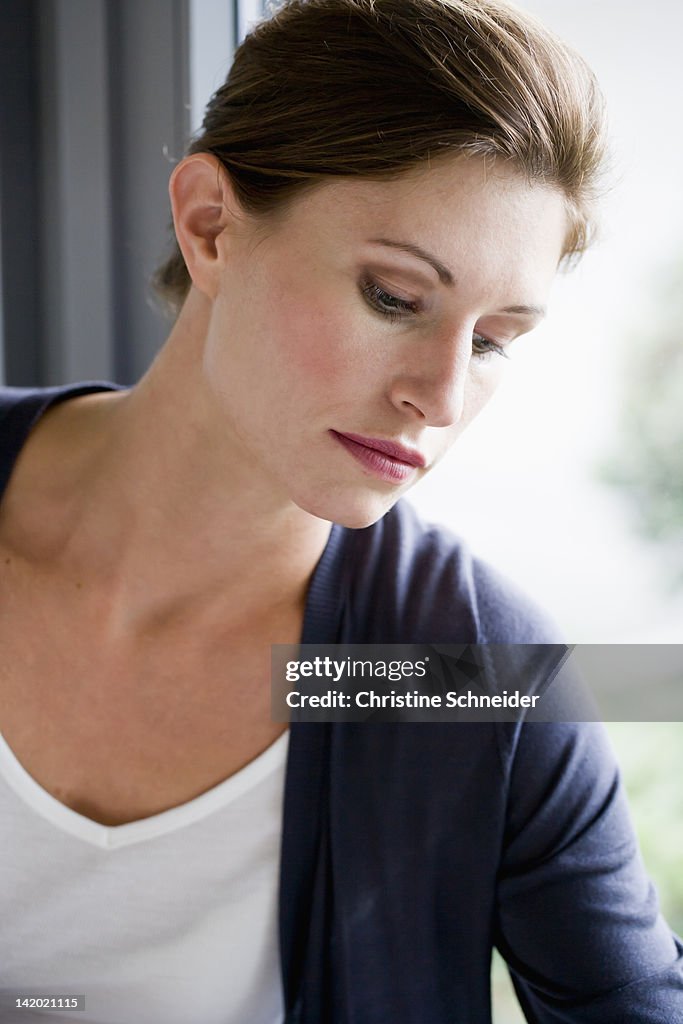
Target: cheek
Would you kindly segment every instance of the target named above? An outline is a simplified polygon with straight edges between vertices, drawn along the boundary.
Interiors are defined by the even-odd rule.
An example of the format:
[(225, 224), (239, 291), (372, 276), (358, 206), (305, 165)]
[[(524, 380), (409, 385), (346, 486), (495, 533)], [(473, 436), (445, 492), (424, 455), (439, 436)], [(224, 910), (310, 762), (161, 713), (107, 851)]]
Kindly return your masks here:
[(334, 361), (334, 354), (336, 350), (334, 324), (314, 310), (308, 310), (306, 315), (296, 308), (286, 320), (284, 332), (281, 336), (281, 348), (282, 354), (289, 368), (296, 371), (297, 376), (316, 381), (323, 381), (335, 372)]
[(480, 410), (491, 398), (504, 378), (509, 361), (500, 355), (491, 354), (489, 360), (482, 362), (480, 366), (473, 370), (473, 394)]
[(328, 392), (336, 389), (345, 381), (357, 376), (363, 361), (363, 345), (359, 330), (346, 311), (293, 303), (286, 308), (281, 326), (278, 331), (278, 344), (279, 354), (285, 362), (288, 374), (295, 373), (298, 378), (319, 384)]
[(491, 362), (482, 364), (472, 370), (469, 385), (466, 393), (464, 410), (459, 433), (483, 410), (495, 393), (505, 373), (505, 361), (501, 356), (491, 355)]

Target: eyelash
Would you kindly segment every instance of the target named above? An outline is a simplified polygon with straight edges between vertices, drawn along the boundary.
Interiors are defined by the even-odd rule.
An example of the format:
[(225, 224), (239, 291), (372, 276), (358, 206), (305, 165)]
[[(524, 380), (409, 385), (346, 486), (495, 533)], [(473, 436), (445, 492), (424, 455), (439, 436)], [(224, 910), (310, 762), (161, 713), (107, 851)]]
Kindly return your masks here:
[[(394, 323), (398, 323), (408, 315), (415, 315), (421, 311), (419, 303), (406, 301), (390, 294), (372, 282), (367, 282), (362, 285), (362, 291), (371, 307)], [(478, 359), (485, 359), (494, 353), (507, 359), (509, 356), (504, 347), (476, 333), (473, 337), (473, 345), (479, 344), (485, 346), (479, 349), (473, 348), (474, 354)], [(398, 304), (390, 309), (381, 304), (387, 301)]]

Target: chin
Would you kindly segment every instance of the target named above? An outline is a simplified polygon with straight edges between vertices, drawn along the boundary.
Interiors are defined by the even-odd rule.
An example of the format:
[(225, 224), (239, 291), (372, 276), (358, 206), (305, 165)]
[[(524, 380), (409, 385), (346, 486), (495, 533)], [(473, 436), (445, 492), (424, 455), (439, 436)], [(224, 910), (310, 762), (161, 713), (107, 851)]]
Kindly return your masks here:
[(397, 493), (390, 495), (369, 494), (357, 490), (355, 494), (334, 495), (329, 493), (323, 497), (319, 495), (309, 501), (296, 501), (297, 505), (304, 511), (318, 518), (352, 529), (364, 529), (374, 524), (385, 515), (396, 502), (401, 495)]

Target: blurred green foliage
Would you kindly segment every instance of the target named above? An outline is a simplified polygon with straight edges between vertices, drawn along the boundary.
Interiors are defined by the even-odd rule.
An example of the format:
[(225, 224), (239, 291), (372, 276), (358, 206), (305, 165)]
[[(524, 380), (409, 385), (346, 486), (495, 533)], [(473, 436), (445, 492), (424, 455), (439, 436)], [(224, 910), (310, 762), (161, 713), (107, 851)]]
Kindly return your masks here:
[(632, 815), (646, 866), (658, 889), (663, 913), (675, 931), (683, 935), (683, 723), (637, 723), (608, 723), (607, 727), (616, 750), (629, 799)]
[(625, 366), (616, 448), (612, 455), (603, 461), (598, 471), (601, 479), (617, 488), (626, 496), (633, 511), (636, 526), (642, 535), (662, 544), (671, 551), (670, 565), (672, 582), (683, 583), (683, 257), (662, 270), (659, 283), (652, 288), (646, 287), (648, 314), (642, 325), (635, 325), (624, 340)]

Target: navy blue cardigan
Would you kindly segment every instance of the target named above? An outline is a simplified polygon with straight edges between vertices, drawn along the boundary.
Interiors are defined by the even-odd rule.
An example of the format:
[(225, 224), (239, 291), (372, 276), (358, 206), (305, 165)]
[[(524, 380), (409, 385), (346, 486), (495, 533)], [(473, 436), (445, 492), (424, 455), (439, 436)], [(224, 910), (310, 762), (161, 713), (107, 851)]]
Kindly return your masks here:
[[(291, 729), (285, 788), (280, 886), (280, 939), (287, 1024), (490, 1024), (490, 956), (494, 944), (506, 959), (527, 1020), (536, 1024), (674, 1024), (683, 1021), (683, 948), (658, 915), (656, 897), (640, 861), (613, 756), (599, 723), (294, 723)], [(306, 643), (554, 643), (557, 638), (533, 605), (443, 530), (424, 526), (402, 502), (369, 529), (352, 531), (335, 526), (310, 584), (302, 640)], [(29, 429), (50, 403), (115, 385), (92, 382), (47, 390), (0, 389), (0, 498)]]

